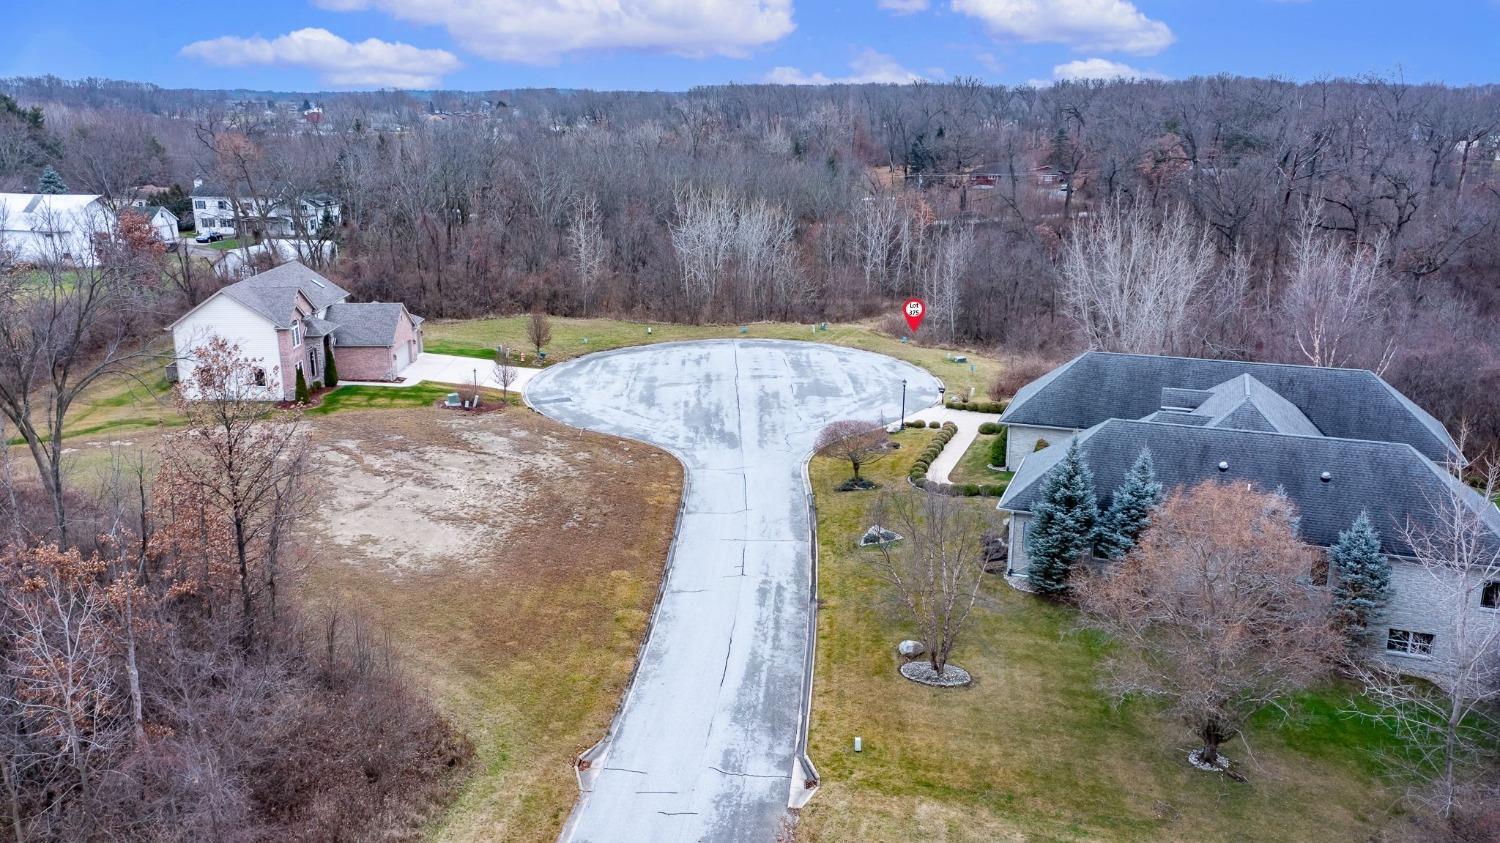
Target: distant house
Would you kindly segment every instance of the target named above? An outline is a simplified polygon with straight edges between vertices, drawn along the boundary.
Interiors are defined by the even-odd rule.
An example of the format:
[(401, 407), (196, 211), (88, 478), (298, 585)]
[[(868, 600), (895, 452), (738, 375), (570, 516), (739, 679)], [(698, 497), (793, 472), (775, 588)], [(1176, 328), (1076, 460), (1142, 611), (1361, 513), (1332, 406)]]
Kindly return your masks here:
[(197, 179), (191, 194), (197, 231), (258, 240), (264, 238), (284, 238), (317, 232), (325, 227), (337, 227), (342, 221), (341, 204), (333, 197), (323, 193), (295, 194), (288, 189), (279, 190), (276, 194), (256, 197), (241, 195), (222, 185)]
[[(1087, 352), (1022, 388), (1000, 418), (1008, 433), (1007, 463), (1016, 473), (997, 507), (1010, 521), (1008, 573), (1021, 576), (1029, 569), (1025, 538), (1046, 477), (1075, 439), (1094, 476), (1101, 506), (1106, 505), (1141, 451), (1150, 450), (1160, 482), (1169, 491), (1211, 480), (1249, 484), (1264, 491), (1281, 491), (1297, 506), (1302, 540), (1327, 548), (1366, 511), (1392, 564), (1392, 594), (1370, 654), (1410, 673), (1442, 676), (1455, 617), (1436, 598), (1430, 574), (1414, 564), (1404, 537), (1409, 526), (1433, 523), (1435, 501), (1456, 499), (1475, 512), (1500, 544), (1500, 510), (1463, 484), (1444, 466), (1460, 456), (1458, 447), (1443, 425), (1371, 371), (1099, 352)], [(1486, 586), (1469, 611), (1478, 622), (1500, 623), (1500, 581)]]
[(109, 236), (115, 230), (116, 218), (98, 194), (26, 194), (0, 193), (0, 247), (15, 260), (25, 263), (86, 263), (92, 261), (97, 235)]
[(299, 262), (290, 262), (224, 287), (171, 324), (179, 379), (190, 384), (198, 348), (216, 336), (237, 345), (242, 355), (256, 363), (254, 387), (261, 390), (265, 400), (291, 400), (295, 395), (296, 372), (301, 371), (309, 387), (325, 379), (328, 353), (333, 355), (341, 381), (393, 381), (423, 351), (422, 320), (399, 303), (349, 303), (347, 291)]
[(165, 243), (170, 243), (179, 239), (179, 221), (177, 216), (169, 210), (161, 206), (141, 205), (134, 208), (146, 217), (153, 231), (158, 239)]

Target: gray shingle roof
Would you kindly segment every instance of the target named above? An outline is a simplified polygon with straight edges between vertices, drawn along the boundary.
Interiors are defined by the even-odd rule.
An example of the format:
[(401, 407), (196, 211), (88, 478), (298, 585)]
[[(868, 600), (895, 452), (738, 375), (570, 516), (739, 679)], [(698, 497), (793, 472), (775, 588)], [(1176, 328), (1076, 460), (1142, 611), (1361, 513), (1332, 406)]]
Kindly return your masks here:
[(399, 320), (406, 317), (404, 306), (398, 303), (339, 303), (330, 307), (327, 314), (328, 320), (336, 325), (334, 335), (337, 345), (358, 347), (389, 346), (394, 343)]
[[(1138, 419), (1160, 410), (1165, 390), (1208, 390), (1246, 374), (1290, 405), (1323, 435), (1338, 438), (1408, 443), (1433, 460), (1442, 461), (1457, 452), (1456, 445), (1440, 423), (1370, 371), (1361, 370), (1099, 352), (1087, 352), (1022, 388), (1001, 417), (1001, 423), (1085, 429), (1111, 418)], [(1277, 400), (1265, 399), (1252, 402), (1257, 413), (1274, 428), (1283, 429), (1300, 424)], [(1253, 423), (1248, 411), (1236, 421)]]
[[(1332, 545), (1340, 531), (1348, 528), (1361, 509), (1368, 511), (1387, 553), (1410, 555), (1401, 533), (1405, 525), (1430, 523), (1436, 503), (1456, 488), (1500, 537), (1500, 512), (1408, 444), (1177, 425), (1140, 420), (1111, 419), (1078, 434), (1084, 456), (1094, 475), (1102, 505), (1107, 502), (1143, 449), (1151, 450), (1159, 480), (1168, 491), (1208, 480), (1249, 483), (1264, 491), (1282, 488), (1301, 513), (1300, 530), (1305, 540), (1321, 546)], [(1029, 512), (1040, 494), (1042, 477), (1067, 454), (1067, 440), (1026, 457), (1000, 502), (1000, 509)], [(1327, 483), (1320, 478), (1325, 470), (1331, 477)], [(1220, 461), (1228, 463), (1227, 470), (1219, 471)]]
[(317, 311), (348, 298), (348, 292), (300, 262), (292, 261), (225, 287), (221, 291), (270, 320), (279, 328), (290, 327), (294, 312), (296, 294), (301, 292)]

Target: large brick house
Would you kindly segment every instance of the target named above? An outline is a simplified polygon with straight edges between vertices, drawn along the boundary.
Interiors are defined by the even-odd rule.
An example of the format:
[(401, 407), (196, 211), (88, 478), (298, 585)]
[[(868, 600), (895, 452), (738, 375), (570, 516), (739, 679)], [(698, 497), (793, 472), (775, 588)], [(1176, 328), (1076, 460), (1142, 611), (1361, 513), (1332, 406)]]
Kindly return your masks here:
[[(998, 506), (1010, 521), (1009, 572), (1024, 576), (1028, 565), (1024, 538), (1047, 473), (1062, 459), (1074, 438), (1093, 474), (1102, 507), (1143, 450), (1151, 451), (1158, 477), (1168, 491), (1211, 479), (1248, 484), (1265, 491), (1282, 490), (1299, 510), (1299, 531), (1306, 542), (1327, 549), (1363, 510), (1380, 533), (1384, 551), (1392, 561), (1392, 597), (1379, 623), (1371, 654), (1407, 672), (1442, 676), (1455, 619), (1431, 573), (1413, 563), (1407, 528), (1438, 519), (1437, 503), (1447, 500), (1470, 508), (1500, 545), (1500, 510), (1457, 479), (1448, 467), (1460, 458), (1459, 448), (1442, 424), (1370, 371), (1155, 356), (1088, 352), (1022, 388), (1000, 418), (1008, 433), (1007, 464), (1017, 472)], [(1500, 623), (1499, 581), (1476, 588), (1466, 620), (1482, 624)]]
[(393, 381), (423, 351), (422, 320), (399, 303), (350, 303), (347, 291), (295, 260), (221, 288), (171, 325), (179, 380), (190, 384), (196, 349), (212, 337), (221, 337), (237, 345), (242, 355), (257, 363), (253, 388), (263, 390), (265, 400), (289, 400), (295, 396), (296, 372), (301, 371), (309, 386), (325, 380), (329, 353), (333, 355), (340, 381)]

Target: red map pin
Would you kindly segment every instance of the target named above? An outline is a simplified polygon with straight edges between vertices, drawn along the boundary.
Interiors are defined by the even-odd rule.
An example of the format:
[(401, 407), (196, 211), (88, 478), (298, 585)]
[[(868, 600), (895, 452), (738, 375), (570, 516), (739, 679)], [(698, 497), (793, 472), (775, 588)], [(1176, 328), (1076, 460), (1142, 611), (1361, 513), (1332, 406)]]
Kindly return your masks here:
[(926, 309), (925, 304), (921, 299), (912, 298), (905, 301), (902, 311), (908, 325), (913, 333), (917, 331), (925, 317)]

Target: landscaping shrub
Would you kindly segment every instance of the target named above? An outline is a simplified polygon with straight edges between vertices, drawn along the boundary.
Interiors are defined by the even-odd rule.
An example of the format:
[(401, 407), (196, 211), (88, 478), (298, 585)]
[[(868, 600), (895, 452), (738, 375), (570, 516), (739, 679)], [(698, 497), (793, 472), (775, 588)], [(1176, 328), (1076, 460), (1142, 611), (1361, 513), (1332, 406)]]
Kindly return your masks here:
[(1050, 446), (1046, 439), (1038, 439), (1033, 450), (1034, 452), (1038, 452)]
[(908, 420), (903, 423), (906, 428), (925, 428), (925, 422), (918, 420)]
[(963, 495), (969, 497), (978, 496), (980, 493), (980, 487), (976, 484), (965, 484), (962, 488)]
[(298, 368), (296, 372), (295, 389), (295, 399), (297, 403), (302, 404), (308, 403), (310, 395), (308, 386), (302, 369)]
[(997, 497), (1003, 496), (1005, 490), (1005, 486), (995, 485), (985, 485), (981, 487), (981, 492), (984, 496)]
[(324, 344), (324, 358), (326, 362), (325, 372), (326, 384), (330, 389), (338, 385), (338, 374), (336, 358), (332, 352), (332, 348), (329, 339), (325, 337)]
[(932, 429), (936, 429), (941, 428), (942, 424), (938, 420), (933, 420), (928, 422), (928, 427)]
[(978, 430), (980, 434), (991, 435), (995, 434), (1000, 431), (1000, 427), (997, 423), (991, 422), (985, 422), (980, 425)]
[(1008, 432), (1007, 428), (1002, 427), (996, 437), (992, 442), (988, 461), (990, 466), (1001, 467), (1006, 466)]

